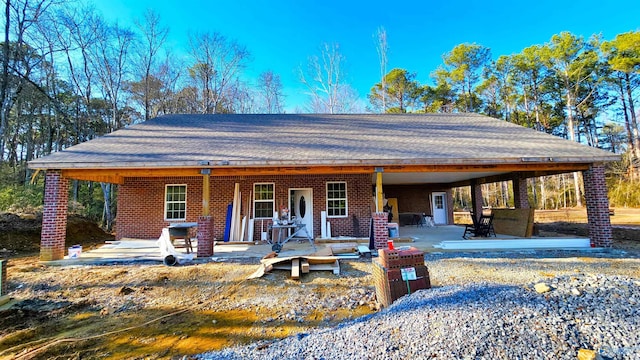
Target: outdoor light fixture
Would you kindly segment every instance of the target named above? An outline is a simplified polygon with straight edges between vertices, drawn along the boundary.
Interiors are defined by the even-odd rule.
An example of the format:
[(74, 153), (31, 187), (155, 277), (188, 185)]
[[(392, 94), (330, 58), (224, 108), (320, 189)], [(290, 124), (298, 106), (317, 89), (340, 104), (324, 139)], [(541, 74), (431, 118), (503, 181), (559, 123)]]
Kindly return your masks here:
[(227, 160), (222, 160), (218, 162), (218, 165), (224, 166), (229, 165), (229, 161)]
[(205, 165), (209, 165), (209, 161), (206, 161), (202, 160), (198, 162), (198, 165), (204, 166)]

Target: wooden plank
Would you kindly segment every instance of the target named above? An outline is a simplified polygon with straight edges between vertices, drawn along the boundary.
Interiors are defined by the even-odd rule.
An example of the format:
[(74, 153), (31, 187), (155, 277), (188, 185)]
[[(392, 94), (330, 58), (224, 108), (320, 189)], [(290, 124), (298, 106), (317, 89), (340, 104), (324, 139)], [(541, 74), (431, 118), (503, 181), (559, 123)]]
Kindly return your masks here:
[(534, 209), (492, 209), (492, 214), (494, 215), (493, 222), (494, 229), (497, 234), (511, 235), (521, 237), (532, 237), (533, 225)]
[(301, 259), (301, 271), (304, 275), (304, 273), (309, 273), (310, 270), (309, 265), (310, 267), (308, 260), (306, 259)]
[[(472, 160), (450, 159), (437, 160), (441, 163), (423, 164), (399, 164), (381, 163), (374, 165), (341, 165), (333, 164), (306, 166), (263, 166), (259, 165), (234, 167), (230, 166), (210, 166), (212, 176), (278, 175), (285, 173), (290, 175), (313, 174), (374, 174), (376, 165), (383, 167), (387, 173), (420, 172), (511, 172), (516, 171), (529, 172), (530, 177), (547, 174), (587, 170), (590, 164), (582, 159), (569, 159), (562, 163), (553, 162), (509, 163), (494, 163), (498, 161), (516, 161), (507, 158), (495, 160)], [(182, 167), (167, 163), (164, 168), (147, 168), (148, 164), (140, 163), (138, 168), (89, 168), (90, 164), (72, 164), (73, 168), (62, 169), (62, 175), (66, 178), (82, 180), (123, 184), (126, 177), (150, 177), (201, 176), (200, 171), (203, 167)], [(457, 182), (458, 186), (464, 186), (463, 182)], [(156, 166), (164, 166), (160, 164)]]
[(300, 277), (300, 259), (298, 258), (294, 259), (293, 259), (291, 263), (291, 278), (294, 279), (299, 279)]
[(356, 253), (358, 249), (358, 245), (354, 242), (355, 243), (343, 243), (333, 244), (330, 246), (333, 254), (335, 255), (339, 254), (352, 253)]
[(236, 211), (238, 206), (238, 202), (239, 188), (240, 184), (239, 183), (235, 183), (234, 194), (232, 210), (231, 224), (230, 233), (230, 241), (237, 241), (236, 234), (237, 220), (236, 222), (237, 215)]

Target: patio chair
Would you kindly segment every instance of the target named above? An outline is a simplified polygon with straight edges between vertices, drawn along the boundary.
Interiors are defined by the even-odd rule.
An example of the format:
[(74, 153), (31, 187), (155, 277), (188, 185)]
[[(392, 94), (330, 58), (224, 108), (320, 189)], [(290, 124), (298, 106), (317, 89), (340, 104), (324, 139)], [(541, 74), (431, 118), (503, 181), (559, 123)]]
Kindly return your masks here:
[(471, 213), (470, 211), (470, 216), (472, 220), (472, 224), (469, 224), (465, 225), (465, 229), (463, 235), (463, 239), (468, 239), (467, 235), (470, 234), (468, 235), (476, 236), (477, 231), (478, 227), (478, 220), (472, 211)]
[(492, 235), (496, 238), (496, 234), (492, 223), (494, 215), (492, 214), (490, 215), (482, 215), (478, 221), (478, 226), (474, 236), (486, 237), (490, 237)]

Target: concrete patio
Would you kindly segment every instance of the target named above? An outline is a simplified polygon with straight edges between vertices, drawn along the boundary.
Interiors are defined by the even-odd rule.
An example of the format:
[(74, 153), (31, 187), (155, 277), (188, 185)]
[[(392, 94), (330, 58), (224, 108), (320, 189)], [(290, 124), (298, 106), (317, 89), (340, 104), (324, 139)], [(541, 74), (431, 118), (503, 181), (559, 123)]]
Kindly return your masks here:
[[(396, 248), (407, 246), (415, 247), (425, 252), (442, 252), (495, 250), (532, 249), (530, 248), (543, 249), (556, 248), (567, 249), (588, 248), (588, 239), (571, 237), (561, 238), (542, 238), (538, 237), (524, 238), (498, 234), (489, 240), (497, 240), (488, 247), (476, 245), (486, 242), (487, 238), (464, 240), (462, 236), (465, 226), (451, 225), (430, 227), (402, 226), (399, 230), (399, 237), (394, 239), (394, 244)], [(111, 241), (97, 248), (89, 250), (83, 250), (79, 258), (70, 259), (66, 255), (64, 260), (46, 262), (53, 265), (58, 264), (62, 265), (141, 261), (152, 261), (163, 262), (163, 257), (155, 240), (131, 239), (123, 239), (119, 241)], [(260, 258), (272, 252), (271, 245), (263, 242), (231, 243), (216, 242), (214, 248), (214, 255), (208, 259), (216, 261), (224, 261), (228, 259), (249, 258)], [(357, 242), (362, 245), (368, 245), (368, 240), (364, 238), (351, 238), (341, 237), (330, 240), (316, 239), (315, 251), (306, 239), (288, 241), (282, 248), (280, 256), (310, 255), (316, 252), (327, 254), (331, 245), (338, 243), (352, 243)], [(190, 261), (182, 240), (177, 240), (175, 244), (178, 255), (179, 261), (185, 258)], [(462, 244), (467, 247), (450, 249), (446, 247), (440, 247), (443, 241)], [(573, 240), (580, 240), (583, 245), (578, 247), (571, 245)], [(192, 244), (195, 250), (197, 242), (193, 239)], [(505, 246), (508, 242), (512, 242), (510, 246)]]

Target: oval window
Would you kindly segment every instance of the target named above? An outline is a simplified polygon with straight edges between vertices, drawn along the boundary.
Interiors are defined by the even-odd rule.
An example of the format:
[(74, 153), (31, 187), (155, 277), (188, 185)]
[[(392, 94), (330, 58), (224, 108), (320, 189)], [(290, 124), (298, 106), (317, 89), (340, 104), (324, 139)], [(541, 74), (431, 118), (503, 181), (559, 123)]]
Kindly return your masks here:
[(304, 196), (301, 196), (299, 200), (299, 207), (300, 217), (303, 218), (305, 217), (306, 211), (306, 202)]

